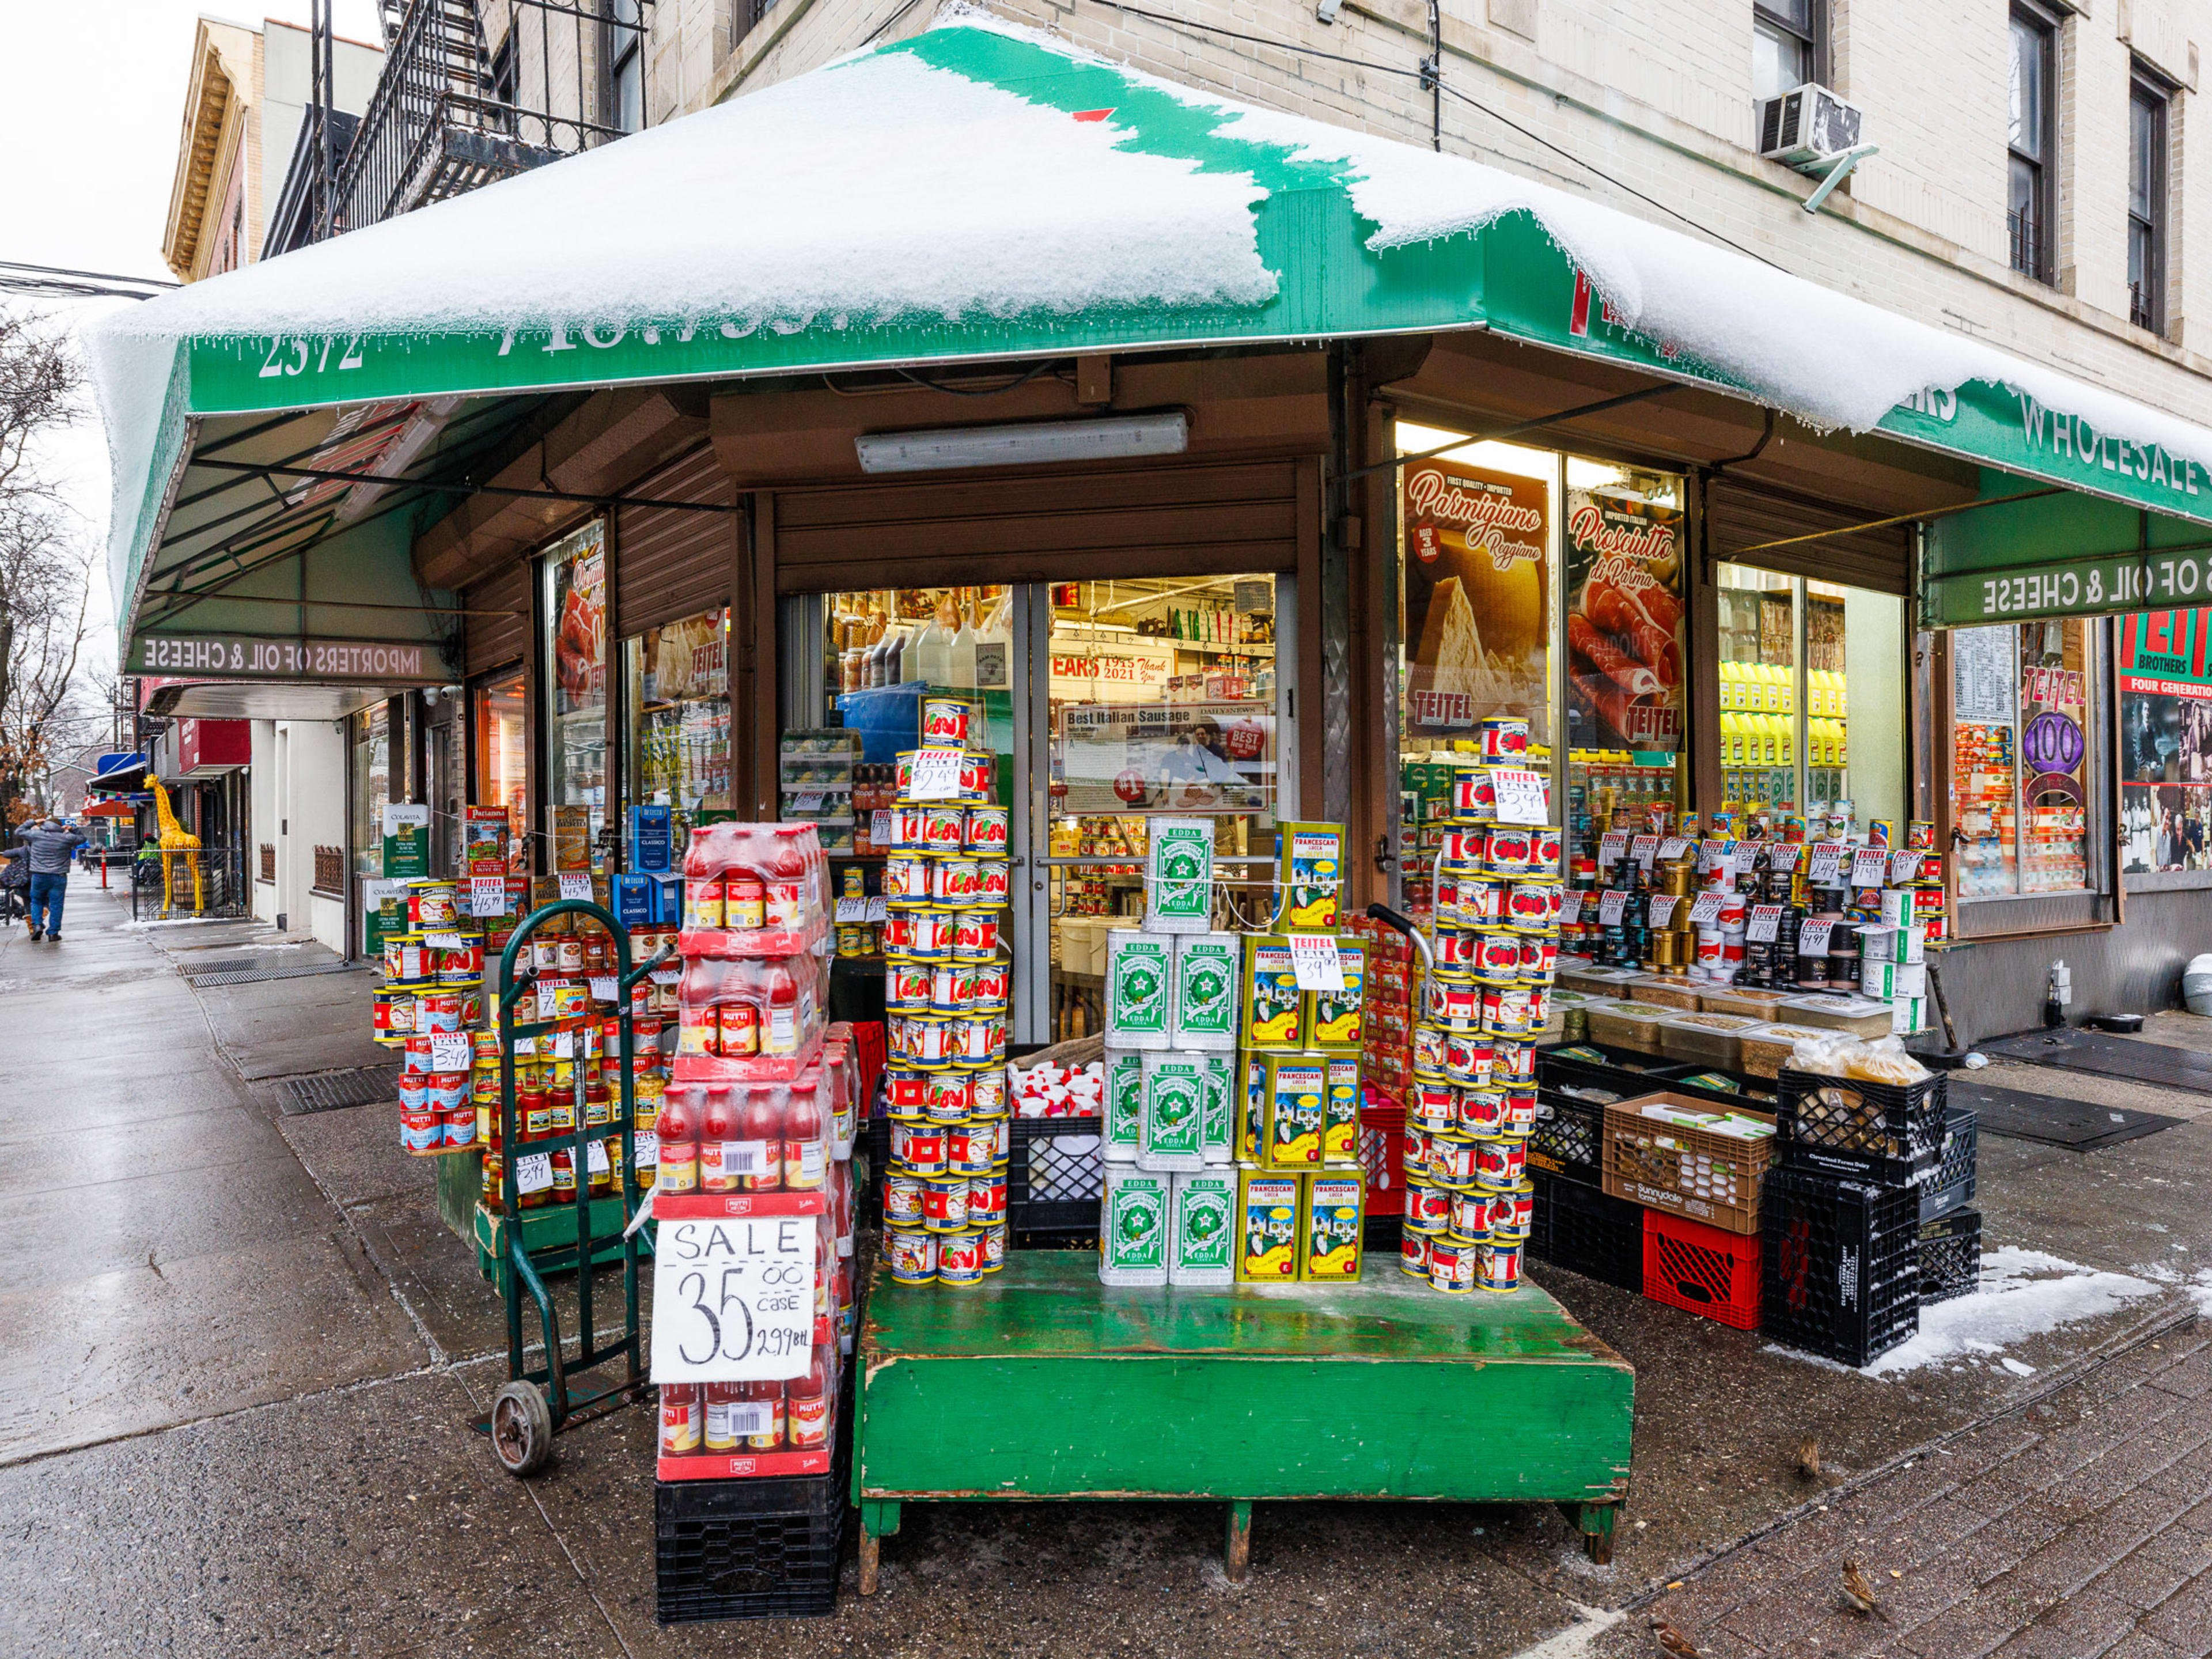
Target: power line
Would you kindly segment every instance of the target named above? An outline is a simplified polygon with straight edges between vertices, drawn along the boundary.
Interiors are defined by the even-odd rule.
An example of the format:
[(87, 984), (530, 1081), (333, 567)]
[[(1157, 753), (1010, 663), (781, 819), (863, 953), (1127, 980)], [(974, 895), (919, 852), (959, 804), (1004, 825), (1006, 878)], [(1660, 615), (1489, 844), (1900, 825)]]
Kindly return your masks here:
[[(1722, 234), (1696, 219), (1619, 179), (1585, 158), (1545, 138), (1488, 106), (1443, 82), (1439, 72), (1436, 82), (1443, 93), (1491, 117), (1522, 137), (1566, 160), (1607, 184), (1706, 236), (1771, 268), (1783, 270), (1775, 262)], [(1176, 27), (1249, 42), (1272, 50), (1318, 58), (1408, 78), (1424, 79), (1424, 71), (1334, 53), (1294, 43), (1272, 40), (1122, 3), (1122, 0), (1098, 0), (1101, 3), (1124, 13)]]
[(141, 300), (154, 298), (158, 292), (181, 286), (175, 282), (0, 260), (0, 291), (23, 292), (66, 297), (120, 297)]

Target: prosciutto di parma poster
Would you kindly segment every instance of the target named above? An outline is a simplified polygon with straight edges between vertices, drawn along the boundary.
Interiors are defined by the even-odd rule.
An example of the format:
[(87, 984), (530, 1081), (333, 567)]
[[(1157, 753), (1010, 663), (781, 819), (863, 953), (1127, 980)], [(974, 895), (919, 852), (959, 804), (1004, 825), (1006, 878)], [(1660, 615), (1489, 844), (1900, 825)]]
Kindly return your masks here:
[(1680, 747), (1684, 726), (1684, 520), (1680, 508), (1620, 495), (1571, 488), (1565, 494), (1565, 544), (1567, 586), (1568, 708), (1569, 741), (1577, 747), (1673, 752)]
[(1537, 741), (1549, 742), (1546, 662), (1549, 632), (1548, 490), (1541, 481), (1431, 460), (1409, 465), (1404, 477), (1404, 638), (1407, 653), (1405, 736), (1438, 738), (1467, 737), (1488, 716), (1526, 718)]

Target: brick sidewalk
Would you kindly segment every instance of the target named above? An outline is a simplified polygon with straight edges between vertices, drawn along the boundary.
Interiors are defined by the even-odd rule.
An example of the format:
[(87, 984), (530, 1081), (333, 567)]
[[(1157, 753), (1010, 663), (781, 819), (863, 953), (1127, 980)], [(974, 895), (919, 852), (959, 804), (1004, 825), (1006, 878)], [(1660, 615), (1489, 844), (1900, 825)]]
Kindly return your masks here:
[[(2198, 1318), (2029, 1404), (1833, 1499), (1756, 1543), (1692, 1574), (1600, 1638), (1599, 1653), (1652, 1653), (1648, 1619), (1662, 1616), (1712, 1659), (1754, 1659), (1771, 1655), (1893, 1656), (1901, 1659), (2199, 1659), (2212, 1653), (2212, 1319)], [(1844, 1559), (1858, 1560), (1894, 1620), (1893, 1626), (1842, 1612), (1836, 1597)]]

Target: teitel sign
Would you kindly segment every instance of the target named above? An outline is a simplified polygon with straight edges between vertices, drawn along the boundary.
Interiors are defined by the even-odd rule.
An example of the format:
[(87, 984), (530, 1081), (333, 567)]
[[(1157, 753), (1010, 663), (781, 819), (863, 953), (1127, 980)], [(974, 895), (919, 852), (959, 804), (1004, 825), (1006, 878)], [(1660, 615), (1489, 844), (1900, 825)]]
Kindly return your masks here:
[(439, 647), (425, 642), (302, 638), (276, 639), (219, 635), (148, 634), (134, 638), (125, 674), (138, 676), (160, 675), (202, 679), (255, 679), (319, 684), (441, 684), (452, 678)]

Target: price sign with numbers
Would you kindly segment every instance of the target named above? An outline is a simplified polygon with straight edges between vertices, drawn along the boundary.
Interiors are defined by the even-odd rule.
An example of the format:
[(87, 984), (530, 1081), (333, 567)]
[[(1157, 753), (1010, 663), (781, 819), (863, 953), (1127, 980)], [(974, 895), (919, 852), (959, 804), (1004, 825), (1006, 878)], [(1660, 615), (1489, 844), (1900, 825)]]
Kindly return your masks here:
[(1623, 857), (1626, 850), (1628, 839), (1626, 831), (1607, 831), (1601, 835), (1600, 841), (1600, 863), (1601, 867), (1609, 869)]
[(431, 1036), (430, 1042), (430, 1069), (434, 1072), (470, 1071), (473, 1063), (472, 1040), (467, 1033), (442, 1033)]
[(1679, 896), (1653, 895), (1649, 901), (1650, 926), (1656, 931), (1663, 931), (1671, 925), (1674, 913), (1680, 902)]
[(653, 969), (649, 975), (650, 981), (657, 985), (669, 985), (679, 983), (681, 975), (681, 968), (672, 966)]
[(1300, 990), (1340, 992), (1344, 989), (1340, 957), (1335, 938), (1329, 935), (1293, 934), (1288, 936), (1296, 981)]
[(522, 1154), (514, 1161), (518, 1191), (525, 1194), (549, 1189), (553, 1184), (550, 1153)]
[(466, 942), (458, 932), (426, 932), (422, 942), (426, 947), (435, 950), (459, 951), (466, 948)]
[(1691, 843), (1686, 838), (1677, 836), (1666, 838), (1662, 843), (1658, 850), (1658, 858), (1663, 861), (1670, 861), (1679, 858), (1687, 850)]
[(1778, 904), (1758, 904), (1752, 907), (1747, 927), (1747, 941), (1755, 943), (1773, 943), (1778, 938), (1779, 919), (1784, 908)]
[(865, 896), (856, 897), (840, 897), (836, 901), (835, 921), (838, 923), (864, 923), (867, 919), (868, 901)]
[(872, 923), (881, 923), (888, 921), (888, 899), (881, 895), (867, 898), (865, 921)]
[(1571, 890), (1562, 893), (1559, 919), (1563, 923), (1573, 924), (1579, 921), (1580, 911), (1586, 895), (1582, 890)]
[(1539, 774), (1524, 769), (1501, 768), (1492, 769), (1498, 819), (1501, 823), (1541, 826), (1549, 821), (1545, 779)]
[(1893, 853), (1890, 858), (1889, 878), (1891, 884), (1900, 884), (1913, 880), (1917, 876), (1923, 855), (1917, 852), (1907, 850)]
[(564, 901), (577, 900), (590, 902), (593, 896), (592, 876), (587, 872), (562, 872), (557, 878), (560, 899)]
[(787, 1380), (804, 1375), (809, 1367), (814, 1325), (817, 1222), (813, 1216), (660, 1219), (654, 1250), (651, 1376), (655, 1383)]
[(872, 810), (870, 816), (870, 836), (874, 845), (879, 849), (888, 848), (893, 838), (892, 813), (886, 810)]
[(1703, 873), (1731, 872), (1737, 842), (1726, 839), (1705, 839), (1700, 845), (1700, 867)]
[(1880, 848), (1861, 848), (1855, 850), (1851, 861), (1850, 884), (1858, 887), (1881, 885), (1887, 879), (1888, 866), (1888, 850)]
[(956, 747), (928, 746), (915, 751), (909, 798), (917, 801), (955, 799), (957, 796), (963, 750)]
[(1692, 904), (1690, 920), (1694, 926), (1710, 926), (1717, 921), (1724, 900), (1724, 895), (1716, 892), (1706, 892), (1698, 895)]
[(592, 976), (589, 981), (591, 996), (597, 1001), (611, 1002), (617, 999), (617, 976)]
[(1835, 885), (1841, 880), (1844, 858), (1847, 849), (1840, 844), (1830, 842), (1812, 843), (1808, 878), (1814, 885)]
[(1776, 873), (1788, 875), (1795, 872), (1803, 849), (1802, 843), (1773, 843), (1769, 848), (1770, 867)]
[(793, 795), (791, 811), (797, 814), (809, 816), (819, 814), (823, 811), (826, 795), (822, 792), (801, 792)]
[(1834, 924), (1832, 921), (1808, 920), (1800, 926), (1798, 951), (1800, 956), (1826, 955)]
[(1634, 836), (1631, 843), (1631, 850), (1637, 862), (1646, 869), (1650, 869), (1656, 854), (1659, 841), (1658, 836), (1647, 834)]
[(507, 911), (507, 891), (505, 878), (501, 876), (477, 876), (471, 878), (471, 913), (477, 917), (503, 915)]
[(1620, 890), (1607, 890), (1600, 895), (1599, 919), (1601, 925), (1608, 927), (1620, 925), (1628, 894)]

